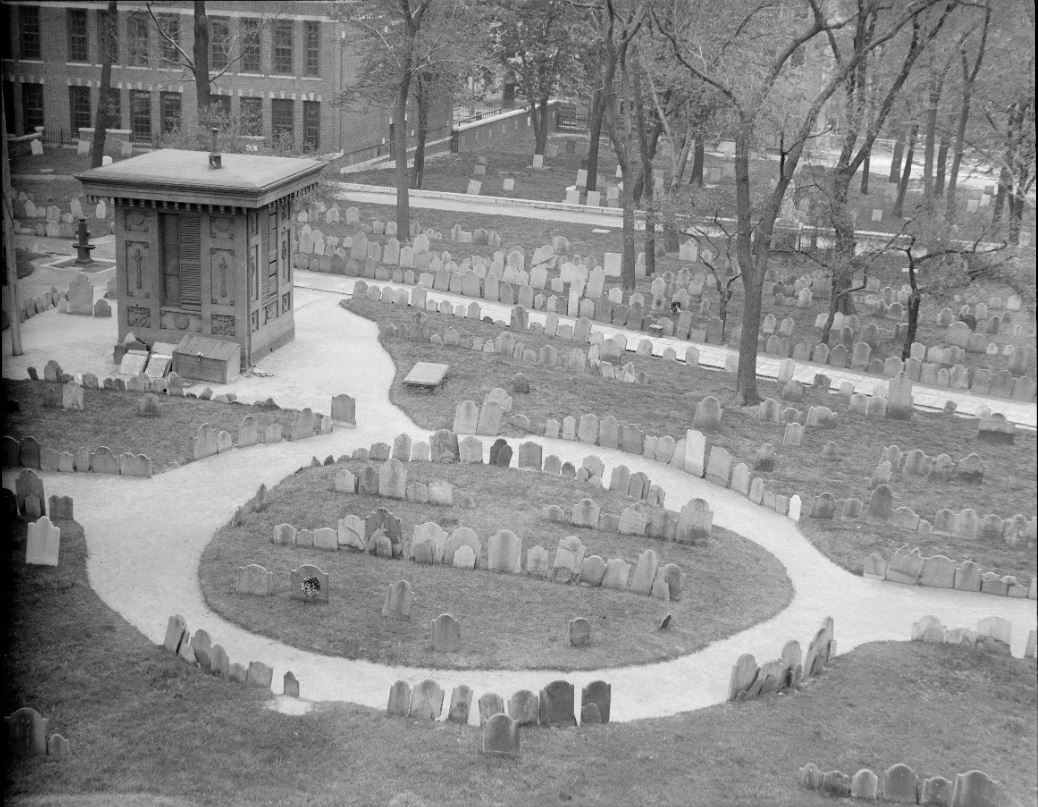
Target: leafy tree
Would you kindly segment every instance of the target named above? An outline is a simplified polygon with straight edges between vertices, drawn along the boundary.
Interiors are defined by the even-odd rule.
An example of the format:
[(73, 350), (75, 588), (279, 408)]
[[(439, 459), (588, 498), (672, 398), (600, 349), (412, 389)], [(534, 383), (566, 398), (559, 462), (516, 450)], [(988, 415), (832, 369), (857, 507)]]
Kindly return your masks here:
[(535, 139), (535, 154), (544, 154), (550, 129), (549, 100), (561, 94), (567, 94), (574, 85), (579, 66), (577, 58), (579, 27), (574, 7), (566, 0), (517, 0), (503, 5), (498, 15), (499, 24), (494, 51), (498, 59), (515, 80), (517, 93), (532, 110)]
[[(691, 80), (712, 86), (723, 97), (735, 144), (736, 254), (744, 285), (744, 305), (739, 344), (738, 393), (744, 405), (758, 402), (756, 367), (764, 285), (777, 216), (796, 168), (828, 102), (868, 55), (891, 41), (922, 12), (936, 4), (933, 0), (915, 0), (901, 4), (899, 12), (882, 21), (867, 41), (810, 83), (798, 78), (792, 57), (816, 37), (830, 38), (848, 27), (850, 31), (872, 3), (865, 3), (830, 14), (818, 0), (777, 5), (743, 0), (720, 4), (713, 0), (674, 2), (666, 12), (655, 15), (658, 29), (664, 34), (677, 61), (685, 68)], [(783, 132), (779, 175), (759, 206), (753, 205), (749, 164), (750, 150), (759, 143), (766, 123), (772, 131)]]

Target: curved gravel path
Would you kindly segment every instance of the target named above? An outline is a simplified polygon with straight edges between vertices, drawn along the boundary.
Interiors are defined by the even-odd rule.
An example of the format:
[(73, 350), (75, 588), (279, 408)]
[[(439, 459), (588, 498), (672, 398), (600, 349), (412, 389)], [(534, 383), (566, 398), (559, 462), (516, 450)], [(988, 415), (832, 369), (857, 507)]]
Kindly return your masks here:
[[(1034, 602), (938, 589), (899, 586), (853, 576), (821, 555), (787, 518), (751, 504), (745, 497), (641, 457), (577, 443), (530, 437), (564, 459), (578, 461), (591, 452), (601, 456), (608, 470), (618, 463), (644, 472), (665, 489), (668, 501), (681, 504), (696, 495), (707, 499), (715, 513), (714, 522), (755, 541), (783, 563), (796, 591), (792, 603), (774, 618), (680, 659), (628, 667), (562, 674), (557, 671), (454, 671), (396, 667), (305, 652), (243, 630), (212, 613), (204, 604), (197, 573), (201, 555), (216, 529), (264, 483), (270, 487), (315, 456), (338, 455), (406, 431), (415, 440), (429, 436), (389, 403), (388, 393), (396, 368), (377, 340), (377, 325), (340, 309), (337, 295), (300, 289), (296, 340), (261, 363), (271, 377), (244, 378), (230, 387), (244, 400), (273, 396), (281, 405), (326, 408), (330, 395), (345, 392), (357, 398), (358, 426), (301, 442), (254, 446), (186, 465), (149, 480), (79, 474), (42, 474), (48, 494), (71, 495), (87, 538), (89, 582), (104, 602), (155, 642), (162, 642), (168, 616), (182, 613), (191, 631), (206, 629), (234, 661), (260, 660), (274, 667), (276, 689), (284, 672), (291, 670), (299, 679), (303, 697), (310, 701), (349, 701), (382, 710), (392, 682), (401, 678), (413, 683), (432, 677), (446, 690), (465, 683), (478, 695), (489, 690), (507, 697), (519, 689), (535, 690), (562, 676), (579, 687), (598, 678), (612, 683), (612, 720), (625, 721), (669, 715), (722, 702), (726, 696), (730, 668), (739, 655), (750, 651), (761, 661), (777, 657), (785, 641), (796, 638), (805, 647), (826, 615), (834, 618), (839, 653), (871, 640), (908, 639), (913, 621), (931, 613), (951, 627), (975, 627), (978, 617), (1003, 616), (1013, 624), (1013, 653), (1020, 656), (1027, 634), (1037, 622)], [(10, 486), (14, 470), (7, 470), (3, 480)], [(689, 572), (690, 585), (695, 585), (695, 569)], [(26, 327), (29, 344), (34, 330)]]

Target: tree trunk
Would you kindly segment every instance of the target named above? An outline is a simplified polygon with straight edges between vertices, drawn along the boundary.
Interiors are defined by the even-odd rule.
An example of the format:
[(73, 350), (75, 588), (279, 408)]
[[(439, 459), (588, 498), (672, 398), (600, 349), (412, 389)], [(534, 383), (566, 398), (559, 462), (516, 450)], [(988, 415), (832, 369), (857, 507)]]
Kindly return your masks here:
[(848, 170), (836, 170), (832, 176), (832, 223), (835, 233), (835, 258), (832, 271), (830, 306), (833, 313), (839, 312), (848, 316), (856, 313), (852, 298), (846, 291), (852, 287), (853, 279), (854, 257), (856, 249), (856, 241), (854, 220), (849, 213), (847, 202), (849, 187), (852, 177)]
[(921, 301), (921, 296), (917, 291), (913, 291), (910, 295), (908, 301), (907, 312), (908, 316), (907, 327), (901, 355), (902, 360), (906, 360), (910, 358), (911, 350), (911, 346), (916, 340), (916, 336), (918, 325), (918, 318)]
[(1001, 168), (997, 190), (992, 208), (992, 225), (996, 232), (1001, 230), (1001, 225), (1000, 221), (1005, 205), (1011, 182), (1011, 173), (1008, 167)]
[(674, 162), (673, 172), (669, 186), (670, 193), (676, 192), (679, 187), (686, 168), (693, 143), (693, 136), (690, 128), (686, 132), (683, 138), (678, 157)]
[(915, 143), (918, 133), (918, 124), (913, 124), (909, 133), (905, 157), (904, 165), (898, 187), (897, 195), (893, 211), (893, 215), (900, 218), (903, 217), (903, 207), (911, 172), (912, 165), (914, 154)]
[(869, 191), (869, 180), (870, 168), (871, 152), (867, 152), (862, 163), (862, 174), (860, 184), (860, 193), (863, 195), (868, 195)]
[(545, 155), (549, 131), (549, 115), (550, 109), (548, 105), (550, 98), (544, 95), (535, 106), (532, 115), (534, 122), (535, 144), (535, 154)]
[(429, 95), (428, 88), (420, 76), (416, 76), (415, 83), (416, 92), (417, 132), (416, 145), (410, 177), (410, 189), (420, 189), (424, 180), (424, 167), (426, 147)]
[(701, 136), (697, 136), (693, 150), (693, 162), (689, 184), (698, 187), (702, 188), (704, 184), (704, 175), (705, 147)]
[(937, 152), (937, 159), (934, 192), (935, 196), (939, 197), (944, 194), (946, 185), (947, 161), (949, 146), (946, 140), (942, 139)]
[(111, 44), (117, 41), (117, 0), (109, 0), (105, 18), (106, 28), (99, 38), (102, 43), (102, 66), (92, 143), (90, 153), (90, 167), (98, 167), (102, 166), (107, 127), (108, 97), (110, 93), (113, 49)]
[(934, 76), (929, 89), (924, 144), (923, 189), (924, 203), (928, 210), (932, 209), (932, 204), (934, 193), (934, 169), (937, 119), (938, 115), (938, 107), (943, 86), (943, 76)]
[(397, 238), (402, 242), (410, 242), (409, 194), (408, 190), (406, 113), (411, 77), (410, 65), (406, 64), (402, 71), (394, 107), (393, 147), (395, 152), (395, 180), (397, 192), (396, 216), (397, 228)]
[(586, 165), (587, 175), (586, 190), (597, 190), (597, 170), (600, 140), (602, 131), (605, 101), (603, 90), (595, 90), (591, 111), (588, 153)]
[(193, 47), (194, 79), (196, 94), (196, 102), (199, 125), (205, 125), (212, 101), (211, 96), (209, 69), (209, 31), (204, 0), (194, 0), (194, 42)]
[(621, 274), (621, 286), (624, 291), (634, 291), (636, 287), (635, 269), (636, 253), (635, 255), (636, 245), (634, 200), (628, 179), (629, 168), (623, 170), (624, 180), (620, 196), (623, 210), (622, 221), (623, 232)]
[(895, 141), (892, 156), (890, 172), (888, 178), (888, 182), (893, 183), (898, 182), (901, 170), (901, 165), (904, 148), (904, 140), (900, 138)]
[(749, 166), (749, 126), (738, 129), (735, 139), (735, 154), (734, 158), (737, 219), (736, 245), (737, 255), (742, 272), (744, 292), (743, 312), (739, 343), (737, 378), (737, 390), (743, 405), (752, 405), (760, 402), (757, 386), (756, 368), (760, 330), (764, 277), (767, 266), (767, 252), (770, 248), (770, 238), (777, 210), (762, 213), (759, 233), (754, 241), (751, 213)]

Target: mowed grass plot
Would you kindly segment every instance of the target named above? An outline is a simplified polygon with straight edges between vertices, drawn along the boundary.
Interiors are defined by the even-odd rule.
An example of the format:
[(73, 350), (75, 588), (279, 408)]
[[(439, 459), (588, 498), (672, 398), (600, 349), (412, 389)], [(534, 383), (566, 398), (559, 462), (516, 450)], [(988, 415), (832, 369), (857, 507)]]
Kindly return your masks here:
[[(532, 431), (543, 431), (545, 420), (590, 412), (637, 425), (647, 434), (681, 438), (692, 425), (696, 404), (706, 396), (716, 396), (725, 407), (720, 431), (708, 435), (711, 444), (729, 449), (735, 462), (751, 464), (761, 444), (772, 443), (777, 457), (773, 472), (753, 471), (766, 480), (768, 489), (784, 495), (800, 494), (805, 504), (801, 527), (830, 558), (853, 571), (861, 571), (863, 559), (875, 549), (887, 556), (904, 543), (921, 546), (927, 554), (945, 553), (956, 560), (973, 559), (985, 569), (1029, 578), (1037, 572), (1034, 547), (984, 543), (943, 535), (922, 535), (864, 523), (822, 522), (806, 518), (815, 495), (828, 491), (838, 498), (856, 497), (868, 502), (871, 477), (885, 447), (898, 444), (904, 452), (918, 448), (932, 457), (946, 452), (954, 461), (976, 452), (986, 465), (982, 484), (972, 485), (956, 479), (942, 483), (898, 472), (892, 482), (897, 506), (909, 506), (930, 521), (939, 509), (974, 508), (981, 516), (992, 513), (1005, 518), (1015, 514), (1034, 515), (1038, 470), (1038, 441), (1034, 432), (1019, 430), (1012, 446), (989, 444), (976, 440), (977, 425), (973, 419), (916, 411), (911, 422), (866, 417), (849, 412), (848, 399), (826, 391), (805, 388), (803, 401), (792, 405), (805, 413), (810, 406), (827, 406), (840, 414), (835, 429), (805, 428), (801, 446), (782, 446), (784, 425), (759, 421), (756, 408), (736, 405), (735, 375), (627, 353), (624, 359), (646, 374), (646, 385), (626, 384), (590, 373), (573, 374), (563, 368), (521, 364), (496, 354), (488, 355), (457, 347), (383, 336), (381, 340), (398, 368), (390, 393), (392, 401), (425, 429), (450, 428), (456, 404), (469, 398), (478, 404), (493, 387), (509, 388), (510, 379), (519, 371), (529, 378), (531, 393), (514, 396), (513, 411), (530, 417)], [(416, 361), (442, 362), (452, 366), (447, 381), (435, 395), (413, 391), (401, 382)], [(454, 326), (460, 333), (493, 340), (504, 326), (428, 312), (424, 325), (427, 335)], [(348, 310), (382, 323), (410, 324), (414, 314), (411, 308), (354, 299), (346, 303)], [(573, 342), (526, 332), (515, 337), (534, 351), (549, 343), (562, 352), (573, 347)], [(759, 394), (780, 399), (781, 386), (774, 380), (758, 379)], [(829, 441), (837, 443), (839, 460), (822, 461), (822, 448)]]
[(79, 411), (44, 405), (47, 386), (56, 391), (60, 402), (60, 385), (56, 382), (4, 379), (2, 383), (5, 412), (4, 435), (20, 438), (32, 436), (44, 447), (73, 452), (80, 447), (93, 449), (106, 445), (117, 456), (124, 452), (147, 455), (151, 460), (154, 473), (170, 470), (192, 460), (192, 440), (201, 425), (208, 424), (219, 430), (227, 430), (236, 444), (238, 427), (246, 416), (254, 416), (261, 427), (277, 422), (282, 424), (283, 439), (289, 439), (294, 411), (183, 397), (159, 396), (160, 416), (139, 416), (138, 405), (143, 393), (84, 389), (84, 409)]
[[(408, 482), (446, 480), (454, 486), (454, 506), (448, 507), (333, 491), (333, 475), (345, 466), (357, 473), (366, 463), (352, 462), (302, 470), (268, 491), (262, 511), (245, 512), (243, 525), (221, 527), (204, 554), (199, 574), (207, 603), (218, 613), (252, 631), (316, 652), (395, 664), (452, 668), (523, 668), (594, 669), (681, 656), (766, 619), (787, 606), (793, 590), (780, 563), (751, 541), (715, 526), (711, 539), (692, 546), (554, 523), (542, 518), (541, 507), (554, 503), (566, 510), (587, 496), (606, 512), (618, 514), (635, 500), (588, 484), (538, 473), (467, 464), (408, 463)], [(487, 545), (492, 534), (505, 527), (522, 539), (524, 570), (527, 551), (537, 544), (549, 550), (552, 559), (560, 538), (574, 534), (586, 545), (586, 555), (625, 559), (633, 569), (642, 550), (654, 549), (662, 564), (675, 562), (684, 571), (681, 600), (666, 602), (638, 594), (487, 571)], [(476, 570), (417, 564), (408, 560), (388, 560), (346, 549), (335, 552), (272, 544), (274, 526), (286, 522), (298, 528), (334, 527), (344, 514), (364, 516), (383, 506), (401, 519), (405, 559), (415, 525), (433, 520), (450, 533), (457, 525), (473, 528), (483, 546)], [(317, 606), (290, 599), (290, 570), (310, 562), (329, 574), (330, 604)], [(237, 567), (257, 562), (274, 572), (275, 595), (267, 598), (235, 594)], [(451, 612), (462, 624), (462, 650), (446, 655), (431, 651), (430, 621), (443, 612)], [(404, 578), (416, 591), (410, 619), (380, 616), (388, 585)], [(592, 622), (592, 647), (575, 649), (569, 645), (568, 621), (579, 616)], [(667, 613), (674, 617), (666, 631), (655, 630)]]
[(796, 786), (795, 770), (806, 762), (851, 773), (866, 765), (877, 771), (898, 762), (909, 763), (921, 776), (947, 776), (979, 767), (1004, 784), (1006, 805), (1033, 805), (1038, 781), (1033, 761), (1038, 750), (1035, 669), (1028, 662), (951, 647), (902, 643), (869, 643), (840, 658), (805, 691), (651, 720), (559, 730), (523, 729), (520, 762), (480, 756), (478, 728), (386, 717), (380, 711), (345, 705), (320, 705), (305, 716), (287, 716), (263, 708), (264, 692), (203, 674), (149, 642), (101, 602), (87, 584), (84, 535), (75, 522), (63, 522), (61, 567), (24, 567), (24, 525), (5, 524), (1, 595), (5, 606), (3, 713), (31, 705), (51, 720), (49, 729), (70, 739), (70, 759), (8, 758), (4, 773), (4, 798), (8, 803), (63, 805), (220, 805), (224, 807), (313, 807), (386, 805), (400, 792), (414, 792), (427, 807), (471, 807), (488, 803), (524, 807), (558, 804), (609, 807), (650, 803), (664, 807), (721, 807), (725, 806), (822, 807), (832, 800)]

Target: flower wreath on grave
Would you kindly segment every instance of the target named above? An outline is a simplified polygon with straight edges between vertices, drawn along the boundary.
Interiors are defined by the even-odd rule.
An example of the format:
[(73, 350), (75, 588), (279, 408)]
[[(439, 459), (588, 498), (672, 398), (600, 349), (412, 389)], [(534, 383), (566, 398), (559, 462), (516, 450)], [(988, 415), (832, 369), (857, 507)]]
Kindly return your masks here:
[(314, 600), (318, 598), (320, 590), (320, 583), (317, 577), (309, 576), (303, 579), (301, 583), (302, 597), (307, 600)]

